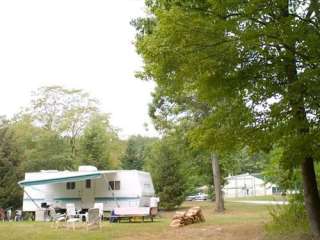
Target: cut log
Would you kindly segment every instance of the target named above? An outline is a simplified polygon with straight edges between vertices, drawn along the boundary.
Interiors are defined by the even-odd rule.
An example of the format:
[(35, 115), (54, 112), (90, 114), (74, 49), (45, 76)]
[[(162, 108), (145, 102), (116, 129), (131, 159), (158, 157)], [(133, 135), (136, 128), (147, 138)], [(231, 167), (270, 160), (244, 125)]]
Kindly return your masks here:
[(181, 227), (183, 226), (201, 222), (204, 222), (205, 220), (200, 207), (193, 207), (184, 212), (176, 212), (172, 219), (172, 221), (170, 225), (172, 227)]

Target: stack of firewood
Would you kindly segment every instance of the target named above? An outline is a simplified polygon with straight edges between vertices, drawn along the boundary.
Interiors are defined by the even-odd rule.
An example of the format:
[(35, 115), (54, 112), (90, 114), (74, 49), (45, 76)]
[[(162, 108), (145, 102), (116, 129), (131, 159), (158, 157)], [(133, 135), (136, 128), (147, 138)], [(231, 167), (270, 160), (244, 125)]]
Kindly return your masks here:
[(203, 215), (200, 207), (193, 207), (184, 212), (176, 212), (176, 213), (173, 217), (172, 221), (170, 225), (172, 227), (180, 227), (191, 224), (205, 221), (205, 219)]

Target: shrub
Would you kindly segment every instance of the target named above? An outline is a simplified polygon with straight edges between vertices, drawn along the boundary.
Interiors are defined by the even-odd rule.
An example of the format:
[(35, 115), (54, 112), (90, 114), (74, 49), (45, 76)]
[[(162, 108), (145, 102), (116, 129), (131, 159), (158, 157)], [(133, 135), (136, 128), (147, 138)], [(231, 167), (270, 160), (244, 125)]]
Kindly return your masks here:
[(274, 207), (270, 208), (270, 214), (273, 220), (266, 226), (269, 236), (282, 235), (289, 237), (288, 239), (293, 239), (293, 236), (297, 236), (297, 239), (302, 239), (302, 235), (305, 236), (303, 239), (309, 239), (309, 228), (307, 216), (303, 200), (303, 194), (296, 194), (298, 195), (293, 195), (289, 197), (289, 205), (278, 205)]

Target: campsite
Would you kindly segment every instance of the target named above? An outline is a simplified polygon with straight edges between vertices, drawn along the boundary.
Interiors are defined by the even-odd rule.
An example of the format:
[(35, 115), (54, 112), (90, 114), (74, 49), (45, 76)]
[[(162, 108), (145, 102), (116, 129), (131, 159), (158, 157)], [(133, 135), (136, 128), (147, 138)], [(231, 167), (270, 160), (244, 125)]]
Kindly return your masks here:
[(12, 0), (0, 2), (0, 240), (119, 239), (158, 240), (162, 239), (273, 240), (320, 240), (320, 0), (53, 0)]
[[(18, 239), (22, 240), (27, 239), (33, 240), (48, 239), (82, 240), (87, 239), (140, 239), (144, 240), (149, 239), (155, 240), (166, 239), (216, 239), (220, 240), (224, 239), (229, 240), (238, 239), (242, 240), (249, 239), (263, 239), (265, 232), (263, 225), (269, 220), (268, 210), (268, 206), (251, 205), (232, 203), (227, 204), (228, 211), (224, 215), (212, 214), (213, 208), (212, 202), (196, 202), (202, 208), (206, 219), (206, 222), (188, 226), (188, 227), (178, 229), (169, 227), (169, 224), (174, 213), (173, 211), (165, 212), (160, 213), (160, 217), (156, 219), (154, 223), (130, 223), (112, 224), (105, 222), (100, 230), (87, 232), (85, 227), (80, 227), (75, 231), (69, 230), (65, 228), (54, 229), (50, 228), (50, 223), (33, 222), (9, 223), (0, 224), (1, 237), (9, 240)], [(181, 210), (190, 207), (190, 203), (186, 203)]]

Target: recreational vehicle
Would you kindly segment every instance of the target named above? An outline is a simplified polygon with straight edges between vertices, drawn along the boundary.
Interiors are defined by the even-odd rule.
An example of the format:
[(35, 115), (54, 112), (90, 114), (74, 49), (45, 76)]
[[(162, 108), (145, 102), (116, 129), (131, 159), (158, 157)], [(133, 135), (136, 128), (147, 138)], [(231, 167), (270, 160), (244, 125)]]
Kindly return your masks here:
[(78, 171), (69, 171), (43, 170), (39, 172), (29, 172), (25, 174), (25, 179), (18, 184), (24, 189), (23, 204), (23, 211), (34, 212), (48, 205), (58, 208), (65, 209), (67, 203), (74, 203), (77, 209), (89, 209), (96, 203), (103, 203), (103, 211), (110, 211), (115, 208), (124, 207), (149, 207), (151, 198), (154, 197), (155, 192), (150, 174), (146, 172), (134, 170), (121, 170), (101, 171), (92, 166), (80, 166)]

